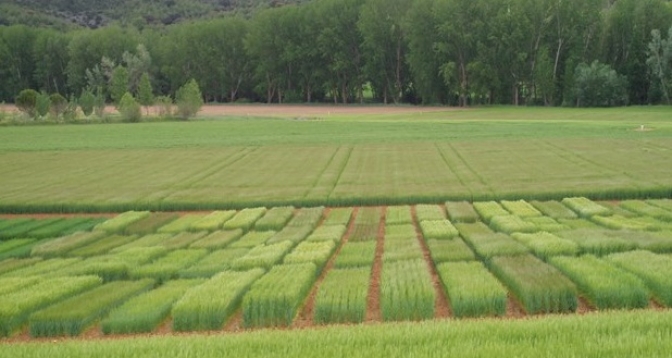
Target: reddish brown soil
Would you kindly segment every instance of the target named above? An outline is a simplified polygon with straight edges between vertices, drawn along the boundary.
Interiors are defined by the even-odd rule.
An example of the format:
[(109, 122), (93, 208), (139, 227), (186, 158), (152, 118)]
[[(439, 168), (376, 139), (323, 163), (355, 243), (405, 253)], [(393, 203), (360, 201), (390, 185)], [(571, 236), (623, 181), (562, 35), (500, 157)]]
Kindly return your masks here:
[(417, 239), (423, 252), (423, 256), (431, 276), (432, 284), (435, 290), (435, 318), (441, 319), (442, 318), (447, 318), (452, 316), (452, 312), (445, 290), (444, 290), (434, 262), (433, 261), (428, 247), (419, 228), (416, 212), (416, 207), (412, 205), (411, 210), (414, 226), (416, 231)]
[(223, 330), (226, 332), (238, 332), (244, 330), (243, 323), (243, 315), (242, 308), (239, 308), (229, 319), (225, 324)]
[(380, 283), (382, 271), (382, 258), (384, 250), (385, 217), (385, 210), (383, 210), (378, 230), (375, 256), (372, 268), (371, 279), (369, 290), (367, 297), (367, 310), (365, 320), (378, 322), (382, 321), (382, 314), (380, 304)]
[(522, 318), (526, 317), (526, 313), (519, 301), (511, 294), (509, 294), (507, 303), (507, 307), (506, 318), (512, 319), (517, 318)]
[(576, 314), (581, 314), (581, 315), (597, 311), (597, 309), (590, 304), (584, 297), (579, 297), (578, 302), (577, 311), (576, 309)]

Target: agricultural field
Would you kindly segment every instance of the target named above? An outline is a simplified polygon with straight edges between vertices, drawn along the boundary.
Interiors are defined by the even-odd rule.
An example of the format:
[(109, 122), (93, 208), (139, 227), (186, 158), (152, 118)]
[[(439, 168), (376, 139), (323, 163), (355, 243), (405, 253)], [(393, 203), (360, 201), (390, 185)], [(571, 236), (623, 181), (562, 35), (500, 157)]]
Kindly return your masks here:
[[(218, 331), (223, 333), (281, 327), (293, 328), (324, 327), (334, 323), (426, 321), (483, 317), (515, 318), (551, 314), (598, 313), (602, 310), (646, 309), (653, 312), (672, 306), (672, 228), (670, 199), (600, 202), (577, 196), (557, 201), (499, 201), (366, 207), (248, 208), (237, 211), (171, 214), (169, 218), (162, 212), (130, 211), (105, 219), (46, 218), (25, 220), (30, 216), (0, 219), (4, 235), (0, 245), (0, 342), (32, 341), (42, 337), (101, 337), (123, 334)], [(563, 228), (550, 233), (535, 225), (534, 217), (557, 221), (543, 212), (577, 216), (563, 221)], [(621, 223), (646, 222), (649, 226), (616, 230), (605, 218)], [(31, 231), (54, 226), (52, 235), (30, 237)], [(512, 218), (526, 225), (501, 226), (499, 218)], [(592, 224), (591, 228), (574, 229), (573, 220)], [(69, 219), (77, 231), (62, 223)], [(128, 234), (139, 230), (145, 234)]]
[[(463, 110), (392, 111), (388, 114), (331, 114), (316, 107), (308, 107), (316, 116), (303, 118), (290, 111), (285, 117), (201, 116), (202, 120), (188, 122), (0, 127), (0, 212), (119, 212), (131, 210), (213, 210), (292, 206), (343, 206), (435, 203), (440, 201), (533, 200), (583, 196), (595, 199), (637, 199), (645, 197), (669, 198), (672, 187), (672, 166), (668, 165), (672, 149), (672, 125), (668, 119), (672, 111), (664, 107), (591, 110), (498, 108)], [(222, 106), (221, 112), (241, 113), (246, 108)]]
[(604, 110), (486, 109), (355, 115), (325, 113), (313, 108), (314, 119), (291, 115), (280, 118), (214, 117), (191, 122), (53, 126), (0, 127), (0, 357), (45, 356), (128, 357), (143, 351), (155, 356), (211, 356), (223, 350), (239, 356), (312, 356), (319, 345), (321, 357), (398, 355), (405, 348), (420, 356), (489, 356), (506, 352), (523, 357), (600, 355), (608, 345), (610, 356), (666, 356), (669, 352), (672, 295), (672, 129), (667, 108)]

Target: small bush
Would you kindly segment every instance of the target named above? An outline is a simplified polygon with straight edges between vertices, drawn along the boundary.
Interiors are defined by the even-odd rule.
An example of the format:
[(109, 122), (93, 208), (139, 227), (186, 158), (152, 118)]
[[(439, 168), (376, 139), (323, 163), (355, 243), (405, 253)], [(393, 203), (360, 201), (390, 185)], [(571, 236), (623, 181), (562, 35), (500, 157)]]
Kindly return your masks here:
[(200, 110), (204, 103), (200, 89), (197, 83), (194, 79), (192, 79), (188, 82), (177, 91), (176, 96), (177, 113), (179, 117), (186, 120), (196, 115), (196, 113)]
[(50, 104), (48, 108), (52, 116), (57, 117), (63, 115), (66, 110), (68, 106), (68, 100), (58, 93), (53, 93), (49, 98), (49, 102)]
[(88, 117), (94, 112), (94, 108), (96, 104), (96, 97), (89, 89), (85, 89), (82, 93), (79, 99), (79, 105), (81, 109), (84, 116)]
[(41, 117), (42, 117), (46, 116), (49, 112), (51, 104), (51, 100), (49, 95), (45, 93), (42, 92), (37, 95), (36, 100), (35, 108), (36, 112), (36, 116)]
[(30, 89), (26, 89), (21, 91), (15, 99), (15, 103), (18, 110), (26, 114), (31, 117), (35, 117), (36, 113), (36, 106), (37, 98), (39, 94), (34, 90)]
[(158, 108), (158, 116), (161, 118), (171, 118), (174, 114), (174, 107), (172, 98), (168, 96), (159, 96), (155, 98), (155, 104)]
[(136, 101), (132, 94), (126, 92), (119, 102), (118, 106), (118, 110), (121, 115), (123, 120), (127, 122), (139, 122), (142, 116), (140, 104)]

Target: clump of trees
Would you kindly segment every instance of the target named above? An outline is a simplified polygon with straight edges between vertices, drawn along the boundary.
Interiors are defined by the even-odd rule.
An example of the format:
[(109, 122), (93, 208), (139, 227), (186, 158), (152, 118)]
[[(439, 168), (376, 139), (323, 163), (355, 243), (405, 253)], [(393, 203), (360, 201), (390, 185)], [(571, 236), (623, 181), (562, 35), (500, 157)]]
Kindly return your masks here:
[[(101, 99), (117, 104), (128, 91), (144, 107), (149, 107), (155, 96), (162, 107), (168, 97), (177, 99), (177, 91), (192, 78), (197, 82), (204, 101), (232, 102), (240, 100), (267, 102), (328, 102), (439, 103), (453, 105), (496, 104), (531, 105), (601, 105), (669, 103), (671, 95), (670, 34), (662, 35), (672, 24), (672, 6), (665, 0), (324, 0), (262, 10), (247, 18), (233, 16), (182, 23), (161, 28), (142, 28), (110, 26), (94, 30), (70, 32), (14, 26), (0, 27), (0, 54), (13, 54), (0, 60), (0, 101), (12, 101), (22, 89), (80, 97), (87, 91)], [(582, 98), (581, 86), (587, 86), (589, 73), (609, 73), (614, 73), (601, 89), (614, 92), (611, 100)], [(623, 87), (628, 99), (623, 100)]]

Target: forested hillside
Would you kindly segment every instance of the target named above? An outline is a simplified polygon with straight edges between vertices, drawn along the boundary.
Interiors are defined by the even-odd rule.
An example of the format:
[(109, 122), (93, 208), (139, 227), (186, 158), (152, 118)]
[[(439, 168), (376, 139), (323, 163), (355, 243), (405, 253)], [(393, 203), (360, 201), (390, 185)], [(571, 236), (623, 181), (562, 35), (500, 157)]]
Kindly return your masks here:
[(35, 26), (46, 26), (63, 28), (74, 27), (98, 28), (114, 22), (141, 27), (148, 25), (166, 25), (190, 19), (218, 16), (224, 13), (241, 13), (248, 14), (259, 8), (268, 7), (274, 7), (294, 3), (299, 3), (303, 0), (0, 0), (0, 24), (8, 25), (15, 24), (25, 24)]
[[(206, 101), (325, 102), (444, 103), (454, 105), (490, 104), (596, 106), (669, 103), (672, 85), (672, 3), (662, 0), (311, 0), (299, 5), (257, 7), (261, 0), (214, 1), (141, 1), (137, 0), (79, 1), (23, 0), (21, 6), (44, 7), (44, 12), (66, 11), (95, 14), (120, 21), (95, 29), (38, 29), (21, 26), (0, 26), (0, 101), (12, 102), (19, 91), (26, 88), (77, 96), (86, 90), (114, 99), (114, 91), (125, 90), (137, 94), (141, 74), (148, 73), (155, 94), (171, 95), (192, 77), (198, 82)], [(183, 18), (206, 16), (206, 18), (163, 25), (167, 9), (183, 9)], [(231, 8), (257, 8), (250, 12), (224, 15), (221, 11)], [(134, 20), (135, 13), (153, 14), (155, 20)]]

